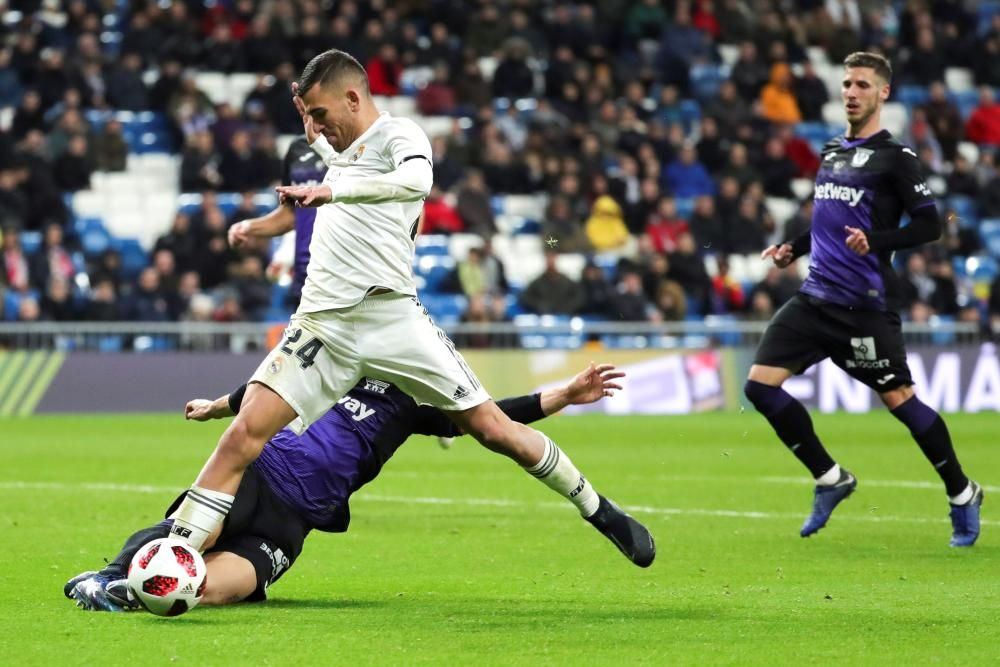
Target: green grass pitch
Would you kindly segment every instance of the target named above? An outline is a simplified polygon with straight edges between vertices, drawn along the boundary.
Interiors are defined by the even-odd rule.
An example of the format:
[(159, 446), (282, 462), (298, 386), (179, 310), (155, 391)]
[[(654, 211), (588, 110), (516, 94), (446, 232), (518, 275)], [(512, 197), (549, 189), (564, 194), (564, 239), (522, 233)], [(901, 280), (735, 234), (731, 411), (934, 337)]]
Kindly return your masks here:
[(559, 498), (508, 462), (464, 438), (446, 452), (429, 439), (415, 438), (391, 461), (381, 477), (354, 497), (352, 529), (345, 535), (312, 534), (292, 571), (273, 587), (267, 603), (195, 610), (179, 618), (81, 612), (61, 595), (64, 580), (113, 556), (128, 532), (156, 521), (175, 493), (192, 481), (224, 425), (185, 423), (177, 416), (44, 417), (0, 422), (0, 645), (3, 664), (210, 665), (454, 665), (817, 664), (996, 664), (1000, 658), (997, 630), (1000, 616), (1000, 521), (992, 510), (1000, 461), (997, 415), (953, 415), (948, 420), (965, 468), (987, 488), (983, 536), (972, 550), (950, 550), (946, 501), (935, 475), (903, 427), (887, 414), (816, 416), (817, 429), (835, 456), (859, 476), (860, 487), (819, 535), (804, 541), (797, 532), (811, 500), (811, 487), (795, 459), (776, 441), (761, 417), (749, 411), (673, 418), (593, 416), (549, 419), (546, 427), (600, 491), (618, 500), (652, 529), (660, 552), (649, 571), (634, 567)]

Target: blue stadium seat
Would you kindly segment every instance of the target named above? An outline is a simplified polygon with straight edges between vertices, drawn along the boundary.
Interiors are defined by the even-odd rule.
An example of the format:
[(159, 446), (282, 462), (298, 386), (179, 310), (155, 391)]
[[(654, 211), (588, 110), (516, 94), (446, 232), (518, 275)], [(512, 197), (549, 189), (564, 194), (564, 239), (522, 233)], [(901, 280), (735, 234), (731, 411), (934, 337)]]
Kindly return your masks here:
[(423, 292), (418, 295), (420, 301), (437, 323), (445, 325), (458, 322), (467, 307), (467, 300), (464, 295), (454, 294), (439, 294)]
[(40, 299), (39, 293), (35, 290), (29, 290), (24, 293), (17, 292), (13, 290), (7, 290), (4, 294), (4, 298), (3, 319), (7, 321), (17, 321), (21, 302), (24, 299), (34, 299), (37, 303)]
[(451, 275), (455, 268), (456, 263), (454, 259), (449, 256), (428, 255), (417, 258), (414, 267), (414, 274), (424, 285), (418, 285), (422, 294), (439, 292), (443, 284)]
[(1000, 2), (992, 1), (982, 1), (977, 4), (977, 31), (978, 35), (983, 36), (987, 34), (991, 29), (992, 16), (1000, 13)]
[(538, 235), (541, 231), (541, 225), (537, 220), (529, 219), (520, 219), (514, 226), (510, 233), (514, 235)]
[(424, 235), (420, 234), (415, 241), (415, 253), (417, 257), (428, 256), (449, 256), (449, 236), (440, 234)]
[(728, 75), (728, 66), (708, 63), (693, 64), (690, 70), (690, 78), (695, 95), (698, 99), (707, 100), (717, 96), (721, 83)]
[(24, 253), (30, 255), (35, 253), (41, 248), (42, 242), (42, 234), (40, 231), (32, 230), (26, 230), (21, 232), (19, 238), (21, 247)]
[(978, 210), (975, 201), (970, 197), (963, 195), (954, 195), (947, 198), (945, 203), (948, 209), (953, 210), (958, 217), (960, 226), (964, 228), (977, 228), (979, 221)]
[(995, 218), (991, 219), (985, 219), (981, 221), (979, 229), (980, 235), (985, 246), (989, 254), (996, 258), (1000, 258), (1000, 218)]
[(149, 257), (137, 239), (126, 239), (112, 238), (109, 244), (110, 248), (116, 250), (121, 255), (122, 269), (125, 276), (130, 278), (134, 278), (145, 268), (149, 265)]
[(92, 257), (102, 254), (110, 248), (111, 244), (111, 237), (99, 218), (82, 218), (76, 220), (74, 226), (82, 249), (85, 255)]
[(897, 101), (905, 105), (909, 108), (915, 106), (921, 105), (927, 102), (929, 98), (929, 93), (926, 87), (918, 85), (902, 85), (895, 90), (894, 101)]
[(695, 198), (685, 197), (675, 198), (675, 203), (677, 214), (680, 218), (687, 220), (693, 215), (695, 206)]
[(993, 281), (998, 276), (998, 261), (995, 257), (981, 255), (966, 259), (966, 274), (971, 277), (974, 281), (988, 283)]
[(978, 106), (979, 100), (979, 93), (977, 89), (967, 90), (968, 91), (950, 92), (948, 95), (950, 99), (958, 108), (963, 121), (967, 120), (974, 109)]
[(693, 99), (682, 99), (680, 102), (680, 110), (683, 124), (686, 132), (691, 132), (700, 122), (702, 116), (701, 107), (697, 100)]

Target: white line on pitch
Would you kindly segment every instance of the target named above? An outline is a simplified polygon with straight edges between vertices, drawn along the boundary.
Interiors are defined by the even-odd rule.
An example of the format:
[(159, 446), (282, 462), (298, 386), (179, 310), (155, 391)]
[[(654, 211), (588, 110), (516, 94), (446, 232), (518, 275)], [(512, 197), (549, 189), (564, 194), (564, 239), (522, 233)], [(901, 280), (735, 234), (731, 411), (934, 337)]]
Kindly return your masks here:
[[(449, 498), (368, 494), (363, 492), (352, 500), (356, 502), (374, 502), (435, 505), (504, 507), (541, 507), (561, 509), (570, 509), (569, 504), (564, 502), (531, 502), (503, 499), (477, 498)], [(178, 487), (101, 483), (84, 483), (0, 481), (0, 490), (46, 490), (67, 491), (86, 490), (137, 493), (176, 494), (182, 489)], [(682, 508), (630, 505), (625, 508), (638, 513), (672, 516), (706, 516), (727, 518), (783, 520), (802, 519), (802, 513), (791, 513), (698, 508)], [(880, 523), (884, 522), (924, 524), (942, 522), (942, 518), (912, 517), (903, 517), (888, 515), (855, 515), (840, 513), (837, 520)], [(982, 520), (983, 525), (999, 526), (1000, 521)]]

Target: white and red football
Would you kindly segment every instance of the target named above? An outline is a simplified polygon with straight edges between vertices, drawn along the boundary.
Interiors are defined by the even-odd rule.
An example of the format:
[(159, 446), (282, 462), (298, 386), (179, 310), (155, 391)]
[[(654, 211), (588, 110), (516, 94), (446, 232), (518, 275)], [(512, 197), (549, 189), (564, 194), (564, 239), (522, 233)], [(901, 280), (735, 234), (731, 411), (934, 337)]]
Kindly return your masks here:
[(147, 611), (160, 616), (178, 616), (190, 610), (198, 604), (204, 592), (206, 583), (206, 566), (199, 552), (182, 540), (168, 537), (155, 540), (144, 545), (134, 556), (129, 567), (128, 584), (132, 594)]

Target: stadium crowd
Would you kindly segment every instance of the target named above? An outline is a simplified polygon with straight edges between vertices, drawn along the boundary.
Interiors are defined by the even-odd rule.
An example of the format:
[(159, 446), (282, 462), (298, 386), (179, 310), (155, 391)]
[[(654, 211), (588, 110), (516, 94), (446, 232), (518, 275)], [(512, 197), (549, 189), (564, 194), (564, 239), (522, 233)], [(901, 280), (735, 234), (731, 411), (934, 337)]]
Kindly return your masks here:
[[(792, 182), (814, 177), (819, 163), (816, 146), (797, 132), (802, 123), (821, 123), (829, 91), (808, 57), (810, 47), (822, 47), (832, 64), (860, 49), (884, 52), (896, 66), (894, 86), (926, 85), (928, 98), (913, 107), (903, 140), (913, 146), (936, 183), (941, 201), (962, 194), (980, 218), (1000, 218), (1000, 182), (995, 160), (1000, 143), (1000, 108), (991, 91), (1000, 85), (1000, 11), (985, 25), (974, 4), (950, 0), (711, 0), (479, 1), (446, 0), (133, 2), (118, 16), (120, 32), (106, 30), (109, 3), (86, 0), (0, 3), (0, 107), (13, 109), (0, 134), (0, 289), (25, 294), (7, 320), (250, 320), (263, 318), (271, 299), (268, 244), (233, 251), (226, 242), (227, 226), (256, 214), (251, 193), (278, 183), (282, 169), (275, 136), (301, 133), (301, 120), (289, 99), (290, 83), (312, 55), (335, 46), (365, 63), (374, 95), (414, 94), (420, 114), (456, 118), (450, 133), (432, 137), (435, 187), (425, 206), (424, 234), (475, 233), (486, 242), (459, 262), (444, 288), (470, 297), (465, 321), (504, 320), (503, 297), (511, 290), (489, 240), (498, 231), (491, 199), (496, 194), (547, 193), (548, 204), (538, 232), (548, 244), (545, 271), (519, 291), (518, 306), (525, 312), (590, 315), (628, 321), (680, 320), (716, 312), (766, 320), (798, 288), (798, 273), (774, 270), (750, 286), (730, 277), (727, 255), (757, 253), (770, 242), (794, 237), (809, 224), (811, 196), (797, 197)], [(130, 148), (116, 120), (96, 127), (85, 118), (86, 109), (151, 110), (165, 114), (181, 160), (180, 190), (204, 194), (197, 211), (178, 212), (171, 229), (153, 247), (149, 266), (129, 276), (115, 250), (86, 258), (80, 253), (66, 194), (87, 189), (94, 171), (123, 171)], [(1000, 277), (986, 290), (955, 274), (955, 259), (986, 252), (979, 230), (951, 211), (942, 241), (898, 259), (907, 290), (906, 315), (917, 322), (939, 315), (1000, 326)], [(193, 70), (260, 73), (243, 105), (215, 104), (196, 86)], [(945, 68), (968, 67), (980, 89), (978, 105), (964, 118), (944, 84)], [(558, 253), (618, 253), (622, 259), (613, 273), (589, 260), (579, 281), (558, 272)], [(697, 73), (720, 62), (722, 44), (739, 47), (727, 78), (707, 82)], [(768, 211), (766, 197), (799, 200), (799, 211), (781, 226)], [(248, 193), (228, 218), (215, 202), (214, 192)], [(25, 253), (18, 242), (23, 230), (42, 231), (41, 247)], [(431, 71), (420, 87), (406, 92), (407, 71)], [(965, 141), (978, 147), (974, 160), (960, 148)], [(491, 56), (495, 71), (480, 65)]]

